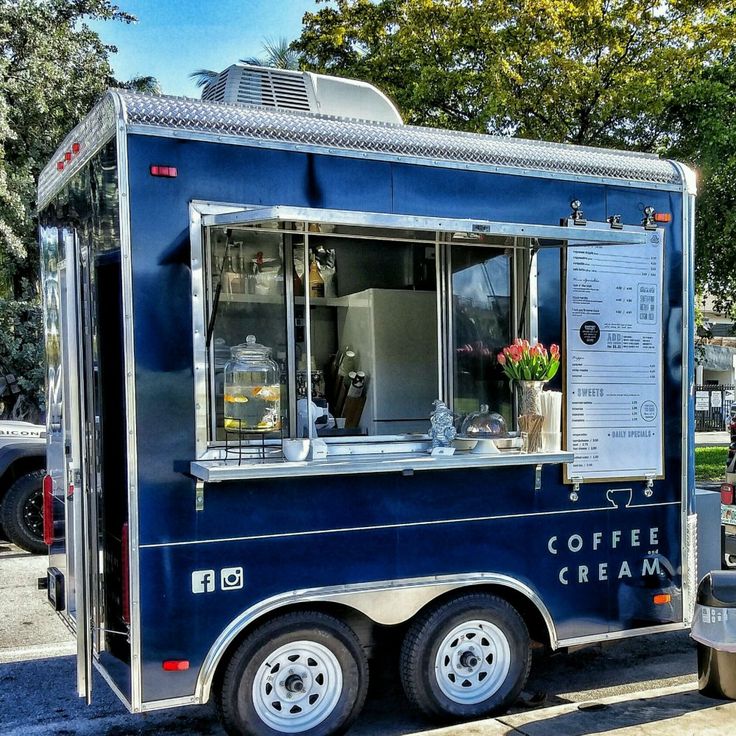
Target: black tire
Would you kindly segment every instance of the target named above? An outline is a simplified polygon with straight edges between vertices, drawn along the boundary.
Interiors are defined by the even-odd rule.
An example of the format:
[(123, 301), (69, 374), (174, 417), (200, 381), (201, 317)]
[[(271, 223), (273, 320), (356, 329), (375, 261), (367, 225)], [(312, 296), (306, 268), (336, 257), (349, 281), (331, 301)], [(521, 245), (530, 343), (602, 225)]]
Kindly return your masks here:
[[(362, 647), (353, 630), (337, 619), (319, 612), (296, 612), (284, 615), (265, 624), (248, 635), (232, 656), (223, 675), (216, 697), (216, 705), (221, 722), (229, 735), (273, 736), (284, 733), (297, 733), (309, 736), (324, 736), (343, 733), (356, 719), (364, 704), (368, 686), (368, 664)], [(301, 730), (291, 730), (279, 721), (290, 720), (292, 726), (301, 720)], [(290, 673), (282, 680), (278, 678), (279, 672)]]
[(23, 549), (35, 554), (45, 554), (48, 549), (43, 540), (43, 491), (42, 487), (45, 470), (36, 470), (21, 476), (10, 486), (5, 495), (0, 510), (0, 518), (2, 525), (9, 540)]
[(445, 721), (474, 719), (502, 713), (513, 704), (526, 682), (531, 664), (530, 639), (526, 625), (517, 610), (503, 599), (487, 594), (469, 594), (451, 600), (421, 614), (408, 630), (401, 649), (400, 669), (402, 684), (407, 697), (414, 707), (433, 720)]

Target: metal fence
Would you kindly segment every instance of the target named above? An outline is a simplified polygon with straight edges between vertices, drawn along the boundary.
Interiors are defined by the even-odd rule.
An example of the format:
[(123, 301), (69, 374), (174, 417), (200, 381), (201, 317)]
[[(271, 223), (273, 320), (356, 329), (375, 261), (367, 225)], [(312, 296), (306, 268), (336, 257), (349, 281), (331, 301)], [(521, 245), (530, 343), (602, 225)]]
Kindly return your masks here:
[(734, 402), (735, 390), (734, 385), (695, 385), (695, 431), (722, 431), (728, 428), (731, 406)]

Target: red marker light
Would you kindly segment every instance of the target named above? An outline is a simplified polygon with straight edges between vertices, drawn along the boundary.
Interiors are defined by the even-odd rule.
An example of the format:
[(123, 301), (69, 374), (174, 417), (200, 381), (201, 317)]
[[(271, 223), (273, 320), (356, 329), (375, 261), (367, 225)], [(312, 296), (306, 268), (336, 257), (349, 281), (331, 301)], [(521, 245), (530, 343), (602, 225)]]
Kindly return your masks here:
[(654, 213), (654, 218), (655, 222), (668, 223), (672, 221), (672, 217), (671, 213)]
[(44, 475), (42, 486), (43, 504), (43, 530), (44, 542), (48, 547), (53, 543), (54, 539), (53, 508), (53, 481), (51, 475)]
[(71, 151), (67, 151), (66, 153), (65, 151), (65, 160), (68, 162), (72, 160), (72, 153)]
[(655, 605), (662, 605), (670, 603), (672, 598), (671, 594), (658, 594), (653, 596), (653, 601)]
[(178, 172), (176, 167), (157, 165), (150, 165), (150, 174), (153, 176), (169, 178), (174, 178), (178, 176)]
[(81, 147), (80, 143), (76, 142), (72, 144), (72, 153), (76, 155), (80, 152), (81, 148)]
[(64, 163), (63, 161), (59, 161), (58, 163), (57, 161), (56, 167), (58, 171), (62, 171), (64, 168)]
[(181, 671), (188, 670), (190, 665), (189, 661), (185, 660), (167, 660), (162, 663), (162, 668), (166, 671)]

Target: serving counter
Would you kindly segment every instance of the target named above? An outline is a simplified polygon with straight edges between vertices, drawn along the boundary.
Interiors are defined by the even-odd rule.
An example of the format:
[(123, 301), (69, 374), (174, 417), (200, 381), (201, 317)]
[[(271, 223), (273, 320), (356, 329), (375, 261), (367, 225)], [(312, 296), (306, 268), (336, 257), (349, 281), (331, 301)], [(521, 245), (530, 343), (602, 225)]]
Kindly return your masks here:
[(190, 471), (195, 478), (208, 483), (244, 479), (273, 478), (325, 475), (341, 475), (398, 472), (409, 475), (417, 471), (510, 466), (540, 466), (546, 464), (565, 464), (573, 461), (573, 453), (565, 451), (525, 453), (517, 451), (505, 451), (498, 454), (476, 454), (469, 452), (457, 453), (450, 456), (434, 456), (427, 453), (413, 452), (358, 455), (333, 455), (324, 459), (295, 462), (286, 461), (281, 457), (252, 458), (242, 459), (234, 458), (192, 461)]

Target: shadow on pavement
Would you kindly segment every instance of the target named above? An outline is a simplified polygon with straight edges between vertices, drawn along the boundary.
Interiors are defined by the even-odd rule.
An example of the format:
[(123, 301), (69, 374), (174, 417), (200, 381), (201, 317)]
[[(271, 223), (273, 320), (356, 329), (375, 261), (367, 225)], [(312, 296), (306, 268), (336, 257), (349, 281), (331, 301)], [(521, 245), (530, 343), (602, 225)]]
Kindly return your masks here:
[[(618, 732), (619, 729), (632, 728), (632, 733), (640, 733), (636, 728), (647, 726), (641, 733), (656, 734), (730, 733), (730, 726), (726, 725), (733, 722), (733, 711), (719, 708), (726, 702), (706, 698), (695, 692), (685, 692), (624, 701), (600, 706), (584, 705), (564, 713), (545, 717), (544, 711), (539, 711), (535, 714), (501, 717), (501, 721), (526, 736), (549, 736), (556, 734), (567, 736), (582, 736), (594, 733)], [(703, 712), (710, 709), (714, 712), (708, 719), (704, 718)], [(676, 718), (685, 718), (675, 727), (671, 720)], [(724, 730), (713, 731), (719, 724), (723, 726)], [(534, 720), (534, 715), (538, 716), (540, 720)]]
[(669, 633), (629, 639), (605, 645), (595, 645), (574, 652), (535, 657), (526, 689), (533, 699), (545, 706), (606, 696), (656, 687), (658, 682), (663, 686), (693, 681), (697, 670), (696, 647), (686, 630)]

